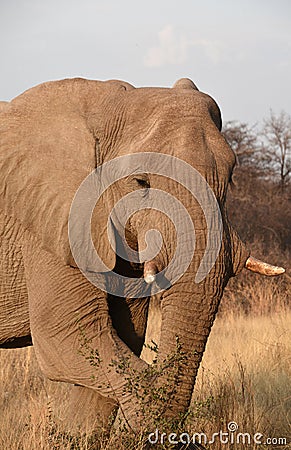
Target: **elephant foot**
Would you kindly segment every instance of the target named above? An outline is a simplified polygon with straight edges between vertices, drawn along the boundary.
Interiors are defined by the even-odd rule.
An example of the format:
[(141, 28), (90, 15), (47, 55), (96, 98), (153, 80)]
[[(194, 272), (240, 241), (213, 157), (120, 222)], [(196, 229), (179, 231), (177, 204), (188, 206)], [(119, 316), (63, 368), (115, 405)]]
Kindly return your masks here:
[(97, 392), (91, 389), (76, 385), (72, 385), (69, 397), (69, 403), (64, 414), (62, 422), (63, 426), (72, 434), (81, 433), (81, 434), (85, 433), (90, 435), (94, 433), (104, 433), (109, 432), (117, 405), (114, 400), (102, 396)]

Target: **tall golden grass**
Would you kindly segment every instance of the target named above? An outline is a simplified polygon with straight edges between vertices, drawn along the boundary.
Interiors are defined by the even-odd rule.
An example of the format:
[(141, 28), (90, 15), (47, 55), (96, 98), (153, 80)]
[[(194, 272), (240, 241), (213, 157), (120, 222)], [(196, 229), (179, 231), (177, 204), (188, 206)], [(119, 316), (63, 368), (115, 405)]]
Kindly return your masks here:
[[(223, 300), (220, 311), (213, 327), (199, 372), (192, 402), (192, 412), (185, 425), (185, 433), (204, 433), (211, 439), (212, 434), (220, 431), (227, 432), (229, 422), (235, 422), (239, 427), (238, 432), (263, 435), (262, 442), (269, 438), (274, 438), (273, 444), (267, 445), (221, 443), (216, 439), (215, 444), (205, 447), (216, 449), (267, 449), (278, 448), (274, 439), (285, 438), (287, 443), (279, 447), (283, 449), (291, 449), (291, 309), (287, 301), (287, 285), (277, 279), (267, 280), (254, 276), (251, 281), (242, 280), (241, 285), (230, 286)], [(50, 382), (42, 376), (34, 356), (33, 348), (11, 350), (0, 350), (1, 371), (0, 376), (0, 449), (15, 450), (30, 450), (75, 449), (84, 450), (122, 448), (141, 449), (138, 438), (127, 447), (116, 441), (117, 437), (94, 436), (74, 436), (62, 431), (54, 417), (55, 403), (59, 403), (58, 414), (62, 415), (62, 408), (66, 406), (68, 387), (64, 384)]]

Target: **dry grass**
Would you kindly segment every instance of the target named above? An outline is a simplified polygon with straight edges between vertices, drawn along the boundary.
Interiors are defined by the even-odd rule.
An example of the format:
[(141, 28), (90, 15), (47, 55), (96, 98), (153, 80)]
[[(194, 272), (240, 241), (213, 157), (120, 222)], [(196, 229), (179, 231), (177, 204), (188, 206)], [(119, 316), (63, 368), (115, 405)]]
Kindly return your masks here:
[[(236, 301), (240, 297), (239, 290), (236, 298), (231, 287), (228, 292), (213, 328), (199, 373), (193, 403), (193, 415), (189, 417), (185, 430), (190, 433), (203, 432), (210, 438), (214, 432), (227, 431), (227, 424), (234, 420), (239, 426), (239, 431), (252, 434), (262, 433), (265, 437), (285, 437), (289, 444), (279, 447), (283, 449), (291, 448), (291, 314), (290, 307), (286, 306), (286, 285), (278, 289), (278, 281), (272, 279), (266, 286), (258, 277), (253, 279), (248, 288), (244, 284), (244, 295), (253, 306), (246, 308)], [(121, 448), (120, 444), (110, 442), (103, 437), (97, 441), (88, 436), (75, 438), (58, 430), (52, 415), (53, 399), (60, 399), (59, 414), (66, 403), (67, 386), (45, 380), (39, 371), (32, 348), (13, 350), (0, 350), (1, 369), (0, 382), (0, 449), (11, 450), (98, 449)], [(216, 449), (279, 448), (273, 445), (263, 446), (227, 444), (221, 445), (218, 441), (208, 448)], [(139, 444), (132, 444), (130, 448), (142, 448)]]
[[(218, 319), (215, 323), (199, 373), (194, 398), (194, 409), (197, 413), (197, 417), (192, 423), (199, 432), (204, 431), (209, 437), (215, 432), (228, 431), (227, 426), (229, 422), (236, 422), (239, 427), (238, 432), (250, 433), (253, 437), (254, 433), (263, 433), (262, 443), (267, 437), (285, 437), (290, 444), (291, 440), (291, 312), (283, 311), (269, 316), (231, 316)], [(218, 445), (214, 448), (256, 448), (256, 446), (244, 447), (232, 445)]]

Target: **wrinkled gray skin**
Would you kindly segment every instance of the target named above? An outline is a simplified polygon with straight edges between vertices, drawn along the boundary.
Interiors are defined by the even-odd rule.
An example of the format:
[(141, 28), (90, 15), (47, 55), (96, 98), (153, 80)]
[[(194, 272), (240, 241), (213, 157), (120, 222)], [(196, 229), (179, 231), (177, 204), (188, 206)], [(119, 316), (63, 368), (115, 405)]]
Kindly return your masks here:
[[(132, 394), (123, 392), (128, 368), (122, 374), (115, 367), (107, 368), (113, 359), (121, 363), (126, 357), (137, 374), (148, 366), (140, 357), (146, 329), (149, 298), (131, 299), (110, 296), (92, 285), (80, 272), (71, 255), (67, 232), (69, 209), (75, 193), (82, 181), (95, 167), (120, 155), (142, 152), (159, 152), (178, 157), (197, 169), (211, 187), (220, 205), (224, 226), (222, 244), (216, 263), (204, 281), (196, 285), (194, 279), (206, 245), (206, 228), (202, 209), (181, 185), (174, 186), (165, 178), (146, 174), (149, 187), (174, 193), (188, 210), (196, 229), (196, 251), (188, 270), (177, 283), (159, 295), (161, 314), (160, 343), (158, 357), (159, 363), (175, 350), (177, 335), (187, 358), (180, 369), (180, 382), (175, 396), (169, 402), (165, 414), (176, 416), (189, 406), (197, 372), (224, 288), (230, 278), (241, 270), (249, 254), (229, 224), (224, 205), (227, 188), (235, 161), (234, 154), (221, 134), (221, 120), (219, 108), (209, 96), (200, 92), (190, 80), (184, 79), (177, 82), (173, 88), (135, 88), (127, 83), (116, 81), (103, 82), (80, 79), (71, 79), (42, 84), (27, 91), (12, 101), (1, 114), (0, 128), (1, 148), (1, 178), (0, 201), (1, 213), (0, 304), (0, 346), (4, 348), (29, 345), (32, 340), (41, 370), (49, 379), (74, 384), (71, 403), (72, 417), (83, 422), (89, 410), (95, 418), (97, 413), (104, 421), (118, 402), (131, 428), (138, 429), (140, 406)], [(105, 232), (108, 214), (115, 202), (129, 192), (142, 187), (137, 177), (129, 176), (114, 187), (97, 208), (92, 227), (93, 242), (109, 268), (128, 276), (143, 276), (143, 266), (126, 263), (116, 256), (109, 244)], [(154, 262), (159, 271), (168, 266), (175, 249), (175, 230), (165, 216), (156, 211), (147, 210), (135, 213), (127, 225), (127, 239), (134, 249), (143, 249), (145, 232), (150, 228), (159, 229), (165, 241)], [(80, 353), (80, 326), (99, 353), (102, 363), (93, 370), (89, 362)], [(157, 382), (153, 379), (151, 384), (154, 388)]]

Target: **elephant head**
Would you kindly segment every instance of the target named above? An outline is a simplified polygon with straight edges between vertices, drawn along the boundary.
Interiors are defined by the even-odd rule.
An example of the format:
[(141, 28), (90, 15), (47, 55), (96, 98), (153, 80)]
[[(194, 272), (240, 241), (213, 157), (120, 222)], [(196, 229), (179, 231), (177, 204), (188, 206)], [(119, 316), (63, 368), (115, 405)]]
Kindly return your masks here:
[[(77, 267), (94, 283), (96, 272), (102, 285), (96, 284), (106, 295), (137, 298), (159, 294), (162, 320), (158, 362), (164, 361), (175, 349), (178, 337), (186, 362), (181, 365), (175, 397), (169, 401), (167, 414), (174, 415), (184, 411), (189, 404), (197, 372), (223, 291), (230, 277), (239, 273), (243, 267), (270, 275), (282, 273), (283, 269), (267, 265), (250, 257), (249, 252), (228, 221), (225, 205), (225, 197), (235, 162), (235, 155), (221, 134), (221, 118), (219, 108), (212, 98), (198, 90), (192, 81), (185, 79), (177, 81), (173, 88), (137, 88), (120, 81), (99, 82), (82, 79), (72, 79), (42, 84), (24, 93), (12, 102), (3, 123), (10, 123), (2, 132), (3, 145), (10, 149), (2, 163), (5, 187), (0, 194), (1, 207), (4, 213), (18, 220), (40, 245), (64, 265)], [(123, 276), (128, 281), (117, 292), (113, 285), (118, 277)], [(171, 280), (166, 271), (172, 260), (176, 261)], [(131, 424), (135, 423), (134, 412), (128, 407), (127, 418)], [(135, 278), (138, 285), (138, 294), (129, 294)], [(99, 258), (97, 262), (91, 244), (91, 237)], [(125, 204), (120, 201), (131, 196), (131, 202)], [(70, 242), (67, 223), (74, 239)], [(83, 226), (85, 211), (87, 227)], [(97, 190), (99, 198), (95, 208)]]
[(4, 101), (0, 101), (0, 112), (3, 111), (4, 111), (4, 108), (5, 110), (8, 104), (8, 102)]

